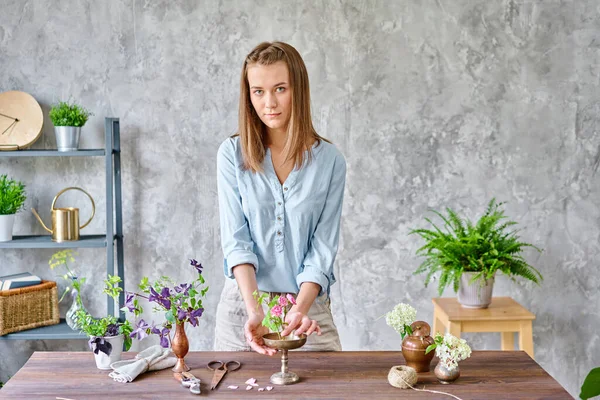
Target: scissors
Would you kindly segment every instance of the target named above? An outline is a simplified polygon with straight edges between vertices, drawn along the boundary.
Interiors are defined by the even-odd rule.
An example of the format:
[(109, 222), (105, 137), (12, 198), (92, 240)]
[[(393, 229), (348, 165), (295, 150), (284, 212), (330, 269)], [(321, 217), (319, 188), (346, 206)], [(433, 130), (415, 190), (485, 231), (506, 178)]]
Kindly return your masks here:
[(214, 371), (211, 386), (211, 390), (215, 389), (220, 382), (224, 376), (228, 371), (236, 371), (241, 367), (241, 363), (238, 361), (227, 361), (226, 363), (216, 360), (212, 360), (207, 365), (208, 369)]

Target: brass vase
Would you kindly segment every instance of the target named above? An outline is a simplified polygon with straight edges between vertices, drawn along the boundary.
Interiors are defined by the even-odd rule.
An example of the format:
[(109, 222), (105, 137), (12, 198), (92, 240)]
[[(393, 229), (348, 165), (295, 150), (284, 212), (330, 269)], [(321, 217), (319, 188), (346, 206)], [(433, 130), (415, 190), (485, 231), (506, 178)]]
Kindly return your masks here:
[(425, 355), (426, 348), (434, 343), (434, 339), (430, 336), (430, 325), (423, 321), (415, 321), (411, 326), (413, 332), (411, 335), (407, 335), (402, 342), (402, 353), (405, 359), (407, 366), (414, 368), (417, 373), (428, 372), (430, 371), (430, 364), (435, 354), (434, 350)]
[(304, 333), (299, 336), (291, 335), (280, 339), (278, 333), (270, 333), (263, 336), (263, 340), (267, 346), (280, 350), (282, 354), (282, 361), (281, 372), (275, 373), (271, 376), (270, 381), (271, 383), (279, 385), (287, 385), (297, 383), (300, 379), (297, 374), (288, 370), (288, 350), (291, 350), (302, 347), (306, 343), (307, 337)]
[(184, 323), (179, 323), (179, 321), (176, 325), (176, 329), (175, 334), (171, 342), (171, 347), (173, 352), (177, 358), (177, 361), (175, 365), (172, 369), (172, 371), (177, 372), (185, 372), (191, 369), (185, 363), (184, 358), (187, 354), (189, 350), (189, 344), (187, 336), (184, 327)]

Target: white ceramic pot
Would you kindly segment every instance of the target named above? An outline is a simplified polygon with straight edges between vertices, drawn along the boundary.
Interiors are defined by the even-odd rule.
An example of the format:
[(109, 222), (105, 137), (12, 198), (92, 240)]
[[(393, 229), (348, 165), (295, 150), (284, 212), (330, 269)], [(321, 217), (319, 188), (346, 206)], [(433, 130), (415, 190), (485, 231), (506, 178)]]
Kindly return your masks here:
[(0, 242), (12, 241), (12, 235), (15, 217), (15, 214), (11, 214), (7, 215), (0, 215)]
[(112, 350), (109, 356), (101, 351), (96, 354), (94, 353), (96, 364), (98, 369), (105, 370), (111, 370), (110, 366), (113, 362), (122, 360), (121, 358), (124, 340), (124, 336), (122, 334), (112, 337), (105, 337), (104, 340), (108, 342), (112, 345)]
[(494, 281), (495, 276), (493, 276), (488, 280), (479, 279), (472, 283), (470, 283), (471, 280), (476, 273), (474, 272), (463, 272), (460, 279), (458, 295), (458, 301), (462, 307), (469, 308), (487, 308), (491, 304)]

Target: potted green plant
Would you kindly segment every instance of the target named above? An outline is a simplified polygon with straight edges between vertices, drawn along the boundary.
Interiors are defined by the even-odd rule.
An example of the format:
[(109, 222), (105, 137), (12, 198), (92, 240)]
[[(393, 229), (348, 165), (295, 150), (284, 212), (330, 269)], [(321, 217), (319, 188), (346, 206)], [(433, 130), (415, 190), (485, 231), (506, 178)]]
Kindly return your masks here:
[(26, 198), (25, 189), (25, 185), (20, 181), (8, 178), (7, 175), (0, 175), (0, 241), (4, 242), (12, 240), (12, 235), (14, 224), (15, 214), (22, 209)]
[[(127, 351), (130, 347), (132, 342), (131, 335), (133, 330), (131, 325), (127, 320), (123, 321), (119, 321), (116, 317), (111, 315), (101, 318), (94, 318), (84, 309), (77, 310), (76, 315), (81, 331), (90, 337), (88, 344), (91, 350), (94, 352), (96, 364), (98, 369), (107, 370), (111, 369), (110, 365), (114, 362), (120, 360), (123, 348)], [(118, 276), (111, 276), (103, 281), (105, 285), (103, 292), (117, 301), (119, 294), (122, 290), (118, 285), (121, 280)]]
[(49, 116), (54, 126), (58, 151), (75, 151), (78, 149), (81, 129), (85, 124), (90, 116), (93, 114), (81, 106), (74, 103), (70, 103), (61, 101), (57, 104), (52, 106)]
[(438, 227), (430, 218), (424, 218), (434, 229), (413, 229), (409, 234), (418, 234), (426, 243), (417, 250), (417, 255), (426, 257), (414, 274), (426, 273), (425, 286), (435, 277), (439, 279), (438, 292), (440, 296), (449, 284), (458, 294), (458, 300), (463, 307), (478, 308), (487, 308), (491, 302), (495, 273), (500, 271), (514, 281), (517, 276), (538, 284), (544, 279), (539, 271), (529, 264), (521, 255), (524, 249), (529, 247), (541, 252), (538, 247), (520, 240), (516, 230), (509, 229), (518, 223), (506, 219), (504, 212), (501, 208), (504, 203), (499, 203), (493, 198), (489, 203), (485, 212), (474, 225), (468, 218), (462, 219), (453, 209), (447, 208), (447, 216), (432, 210), (443, 222), (443, 228)]

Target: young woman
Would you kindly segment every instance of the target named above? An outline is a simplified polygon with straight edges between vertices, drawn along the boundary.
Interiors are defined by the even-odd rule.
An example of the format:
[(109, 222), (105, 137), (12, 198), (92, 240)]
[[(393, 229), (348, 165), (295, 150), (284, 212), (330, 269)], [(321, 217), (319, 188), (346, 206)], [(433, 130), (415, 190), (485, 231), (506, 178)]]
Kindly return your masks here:
[(285, 318), (288, 324), (283, 333), (309, 334), (304, 350), (324, 351), (341, 349), (338, 333), (332, 317), (329, 298), (330, 286), (334, 283), (333, 264), (337, 252), (346, 168), (345, 159), (335, 146), (317, 134), (311, 121), (309, 82), (305, 64), (296, 49), (284, 42), (260, 43), (244, 60), (240, 85), (239, 132), (220, 145), (217, 158), (219, 207), (222, 243), (226, 281), (217, 310), (215, 337), (215, 351), (242, 351), (252, 349), (262, 354), (273, 355), (277, 351), (264, 345), (262, 335), (269, 332), (261, 324), (265, 314), (252, 295), (255, 290), (273, 294), (290, 293), (297, 297), (297, 304), (292, 307)]

